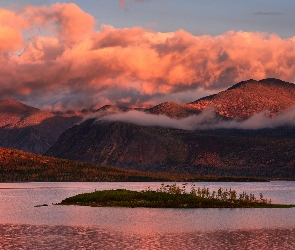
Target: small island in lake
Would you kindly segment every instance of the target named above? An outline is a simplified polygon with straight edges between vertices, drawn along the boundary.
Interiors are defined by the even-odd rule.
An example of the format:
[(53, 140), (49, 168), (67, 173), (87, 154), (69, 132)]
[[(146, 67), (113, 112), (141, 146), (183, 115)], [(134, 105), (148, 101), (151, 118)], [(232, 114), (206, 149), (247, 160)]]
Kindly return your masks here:
[(248, 194), (244, 192), (238, 195), (235, 190), (218, 188), (218, 191), (214, 191), (210, 192), (209, 188), (196, 188), (192, 185), (190, 192), (187, 192), (185, 183), (181, 188), (175, 184), (171, 185), (166, 185), (162, 184), (160, 188), (154, 191), (149, 188), (142, 191), (132, 191), (124, 189), (95, 191), (96, 192), (88, 193), (79, 194), (75, 196), (67, 198), (57, 205), (74, 205), (98, 207), (139, 207), (162, 208), (288, 208), (295, 207), (294, 205), (271, 204), (271, 200), (264, 199), (262, 194), (260, 194), (260, 200), (256, 199), (253, 194)]

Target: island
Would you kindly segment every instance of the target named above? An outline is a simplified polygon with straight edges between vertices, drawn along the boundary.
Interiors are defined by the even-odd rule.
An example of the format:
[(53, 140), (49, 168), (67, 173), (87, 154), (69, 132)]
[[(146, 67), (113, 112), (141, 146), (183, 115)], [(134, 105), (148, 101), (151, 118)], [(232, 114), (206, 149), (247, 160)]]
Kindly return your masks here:
[(209, 187), (197, 188), (193, 185), (189, 191), (188, 191), (185, 183), (181, 186), (175, 184), (171, 185), (165, 185), (162, 183), (161, 187), (155, 191), (148, 188), (146, 190), (138, 191), (133, 191), (124, 189), (108, 190), (95, 191), (90, 193), (79, 194), (65, 199), (54, 205), (74, 205), (98, 207), (132, 207), (167, 208), (288, 208), (295, 207), (295, 205), (273, 204), (272, 205), (271, 200), (264, 199), (262, 193), (260, 193), (260, 198), (256, 199), (254, 195), (243, 192), (239, 194), (234, 190), (220, 188), (216, 191), (210, 192)]

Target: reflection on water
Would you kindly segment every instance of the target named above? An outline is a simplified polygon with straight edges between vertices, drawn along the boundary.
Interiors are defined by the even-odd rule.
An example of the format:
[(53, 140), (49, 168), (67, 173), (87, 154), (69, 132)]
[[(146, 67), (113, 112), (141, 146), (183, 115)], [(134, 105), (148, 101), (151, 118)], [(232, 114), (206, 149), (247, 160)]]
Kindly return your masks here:
[(111, 231), (103, 229), (91, 227), (51, 226), (29, 225), (19, 225), (5, 224), (0, 226), (0, 240), (1, 244), (0, 249), (96, 249), (178, 249), (238, 249), (295, 249), (295, 229), (275, 229), (253, 230), (239, 230), (233, 231), (223, 230), (211, 232), (170, 233), (162, 234), (125, 234), (121, 232)]

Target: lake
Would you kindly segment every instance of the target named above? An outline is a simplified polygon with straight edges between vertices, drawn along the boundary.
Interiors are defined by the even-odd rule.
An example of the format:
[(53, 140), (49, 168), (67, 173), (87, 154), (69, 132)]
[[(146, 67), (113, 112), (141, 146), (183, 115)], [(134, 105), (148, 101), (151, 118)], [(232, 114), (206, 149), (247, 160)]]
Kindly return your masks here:
[[(112, 182), (98, 183), (63, 183), (53, 182), (51, 183), (0, 183), (0, 249), (295, 249), (295, 208), (283, 209), (187, 209), (131, 208), (115, 208), (68, 206), (56, 206), (51, 203), (57, 203), (66, 198), (81, 193), (91, 192), (98, 190), (123, 188), (140, 191), (148, 187), (155, 189), (159, 188), (161, 183), (139, 183), (135, 182), (123, 183)], [(216, 190), (220, 187), (234, 189), (240, 192), (254, 193), (259, 199), (259, 193), (263, 193), (265, 198), (272, 199), (273, 203), (295, 204), (295, 182), (281, 181), (272, 182), (238, 183), (239, 182), (223, 183), (203, 182), (195, 183), (197, 187), (209, 187), (211, 191)], [(33, 207), (41, 204), (49, 204), (45, 207)]]

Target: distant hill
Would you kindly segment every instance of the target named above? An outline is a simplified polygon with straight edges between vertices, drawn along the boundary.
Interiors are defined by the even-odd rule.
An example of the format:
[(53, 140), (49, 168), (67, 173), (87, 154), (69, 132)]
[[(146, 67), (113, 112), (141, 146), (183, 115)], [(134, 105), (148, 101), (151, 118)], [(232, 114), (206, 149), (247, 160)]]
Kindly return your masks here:
[(56, 115), (52, 113), (42, 111), (38, 109), (13, 100), (0, 100), (0, 147), (12, 148), (34, 153), (42, 154), (48, 150), (58, 139), (62, 132), (69, 128), (78, 122), (82, 120), (82, 118), (78, 116), (66, 116)]
[(32, 154), (17, 150), (0, 148), (0, 182), (28, 182), (53, 181), (57, 182), (74, 181), (136, 181), (198, 181), (248, 181), (264, 181), (265, 179), (234, 178), (208, 177), (203, 177), (196, 175), (181, 175), (165, 173), (157, 173), (143, 172), (123, 169), (115, 167), (93, 164), (77, 162)]

